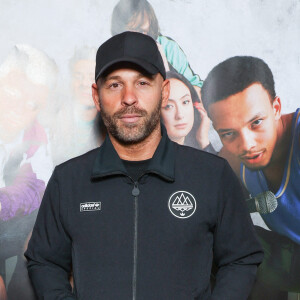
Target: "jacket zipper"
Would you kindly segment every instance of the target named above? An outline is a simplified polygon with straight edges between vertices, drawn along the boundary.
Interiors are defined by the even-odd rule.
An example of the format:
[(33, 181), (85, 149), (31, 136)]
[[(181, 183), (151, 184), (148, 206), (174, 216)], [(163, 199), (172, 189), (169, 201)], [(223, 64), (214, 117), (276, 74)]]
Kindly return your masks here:
[(134, 187), (132, 191), (132, 195), (134, 196), (134, 231), (133, 256), (133, 271), (132, 286), (132, 290), (133, 300), (136, 300), (136, 291), (137, 271), (137, 248), (138, 228), (138, 197), (140, 193), (140, 191), (138, 187), (138, 181), (134, 182)]

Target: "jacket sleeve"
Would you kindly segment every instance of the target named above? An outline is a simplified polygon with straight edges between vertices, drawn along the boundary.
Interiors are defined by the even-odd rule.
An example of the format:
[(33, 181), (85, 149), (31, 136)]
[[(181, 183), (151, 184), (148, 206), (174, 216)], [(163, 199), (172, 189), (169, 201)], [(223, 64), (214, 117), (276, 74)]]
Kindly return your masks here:
[(215, 287), (212, 293), (212, 300), (219, 300), (223, 299), (240, 300), (247, 299), (251, 291), (256, 276), (257, 268), (263, 258), (263, 252), (256, 236), (249, 212), (247, 210), (240, 183), (238, 179), (225, 161), (222, 177), (222, 186), (219, 191), (218, 214), (218, 219), (214, 234), (214, 260), (218, 268)]
[(30, 164), (25, 164), (19, 169), (15, 179), (11, 185), (1, 188), (0, 189), (0, 220), (7, 221), (19, 215), (27, 215), (31, 213), (39, 207), (45, 188), (45, 182), (37, 178), (35, 173), (34, 173)]
[(52, 300), (69, 299), (76, 299), (72, 292), (71, 286), (69, 282), (69, 277), (71, 270), (71, 241), (66, 231), (64, 222), (66, 222), (62, 213), (62, 202), (60, 198), (59, 183), (55, 169), (49, 182), (44, 195), (37, 218), (29, 244), (25, 255), (28, 261), (27, 267), (29, 275), (36, 293), (38, 299)]

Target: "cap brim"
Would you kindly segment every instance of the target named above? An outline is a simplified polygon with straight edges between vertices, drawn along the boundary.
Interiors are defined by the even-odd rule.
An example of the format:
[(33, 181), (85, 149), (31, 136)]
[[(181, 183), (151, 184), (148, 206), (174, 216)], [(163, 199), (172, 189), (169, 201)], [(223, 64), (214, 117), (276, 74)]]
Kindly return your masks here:
[[(110, 62), (104, 66), (102, 68), (98, 73), (95, 78), (95, 81), (97, 81), (102, 74), (109, 68), (118, 63), (123, 62), (131, 62), (139, 66), (147, 72), (152, 75), (159, 73), (160, 73), (158, 69), (153, 65), (144, 60), (130, 57), (123, 57), (118, 59), (117, 59)], [(164, 76), (162, 73), (161, 75), (164, 77)]]

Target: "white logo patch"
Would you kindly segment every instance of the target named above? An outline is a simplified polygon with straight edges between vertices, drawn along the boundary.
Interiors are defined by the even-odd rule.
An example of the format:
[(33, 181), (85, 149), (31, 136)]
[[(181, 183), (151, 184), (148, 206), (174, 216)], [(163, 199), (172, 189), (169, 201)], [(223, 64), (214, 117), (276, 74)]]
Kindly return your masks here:
[(85, 203), (80, 203), (80, 212), (90, 211), (94, 211), (101, 210), (101, 202), (87, 202)]
[(184, 191), (177, 191), (171, 195), (168, 202), (168, 206), (170, 211), (175, 217), (180, 218), (182, 219), (191, 217), (194, 213), (196, 209), (196, 201), (193, 195), (188, 192)]

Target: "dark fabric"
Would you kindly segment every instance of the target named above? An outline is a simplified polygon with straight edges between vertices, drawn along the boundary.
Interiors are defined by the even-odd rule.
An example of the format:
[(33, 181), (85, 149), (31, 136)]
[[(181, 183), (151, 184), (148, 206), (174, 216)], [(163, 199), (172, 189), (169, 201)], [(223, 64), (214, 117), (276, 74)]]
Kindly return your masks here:
[[(168, 181), (174, 181), (174, 169), (175, 151), (173, 145), (168, 138), (166, 130), (162, 124), (162, 137), (160, 142), (153, 156), (153, 158), (147, 168), (146, 172), (156, 174), (162, 178)], [(98, 152), (92, 171), (92, 179), (96, 179), (103, 178), (107, 176), (120, 175), (126, 175), (127, 173), (124, 164), (122, 164), (120, 159), (110, 140), (107, 135), (107, 137)]]
[[(108, 138), (101, 147), (56, 167), (47, 187), (28, 248), (25, 254), (28, 260), (28, 271), (39, 299), (63, 299), (67, 297), (75, 297), (79, 299), (131, 299), (135, 288), (137, 299), (150, 300), (182, 300), (187, 299), (216, 300), (242, 300), (248, 297), (254, 280), (258, 264), (262, 261), (263, 253), (256, 237), (238, 180), (225, 160), (210, 154), (171, 142), (163, 129), (163, 135), (159, 145), (144, 174), (135, 184), (129, 179), (127, 171)], [(188, 218), (182, 219), (175, 216), (169, 207), (172, 194), (185, 191), (195, 198), (194, 213)], [(210, 277), (213, 255), (218, 269), (214, 290), (210, 292)], [(89, 203), (94, 208), (96, 203), (98, 208), (87, 211), (81, 210), (83, 203)], [(69, 281), (71, 269), (74, 277), (74, 291), (72, 291)]]
[(137, 181), (139, 177), (145, 173), (148, 165), (151, 159), (147, 159), (149, 160), (137, 161), (132, 161), (122, 160), (123, 164), (124, 164), (128, 174), (133, 180), (133, 181)]

